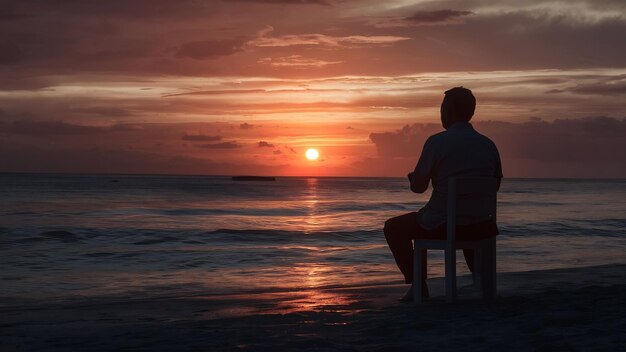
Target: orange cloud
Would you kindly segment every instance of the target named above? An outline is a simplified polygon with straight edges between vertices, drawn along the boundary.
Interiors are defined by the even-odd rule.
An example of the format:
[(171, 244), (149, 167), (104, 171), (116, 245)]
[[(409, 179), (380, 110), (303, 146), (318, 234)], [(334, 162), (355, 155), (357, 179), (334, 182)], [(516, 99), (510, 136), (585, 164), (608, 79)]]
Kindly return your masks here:
[(286, 57), (279, 57), (275, 58), (267, 57), (259, 59), (258, 62), (264, 64), (268, 64), (274, 67), (298, 67), (302, 68), (317, 67), (324, 67), (324, 66), (342, 63), (344, 61), (330, 61), (320, 60), (305, 58), (300, 55), (293, 55)]
[(274, 29), (271, 25), (258, 32), (257, 38), (248, 42), (247, 46), (266, 47), (283, 47), (305, 45), (317, 45), (333, 47), (355, 47), (373, 45), (387, 45), (406, 40), (410, 40), (410, 37), (382, 35), (384, 36), (367, 36), (361, 35), (339, 36), (333, 36), (321, 34), (304, 34), (276, 36), (270, 36)]

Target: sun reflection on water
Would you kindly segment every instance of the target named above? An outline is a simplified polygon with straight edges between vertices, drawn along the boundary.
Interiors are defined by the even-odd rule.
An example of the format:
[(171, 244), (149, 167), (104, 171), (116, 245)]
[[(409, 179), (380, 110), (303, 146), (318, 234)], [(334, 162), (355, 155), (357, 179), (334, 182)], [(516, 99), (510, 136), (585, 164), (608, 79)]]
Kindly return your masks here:
[(318, 205), (319, 201), (318, 186), (319, 179), (315, 178), (306, 178), (306, 184), (307, 190), (304, 196), (303, 202), (307, 210), (307, 216), (303, 220), (306, 225), (308, 231), (316, 230), (322, 223), (318, 217)]

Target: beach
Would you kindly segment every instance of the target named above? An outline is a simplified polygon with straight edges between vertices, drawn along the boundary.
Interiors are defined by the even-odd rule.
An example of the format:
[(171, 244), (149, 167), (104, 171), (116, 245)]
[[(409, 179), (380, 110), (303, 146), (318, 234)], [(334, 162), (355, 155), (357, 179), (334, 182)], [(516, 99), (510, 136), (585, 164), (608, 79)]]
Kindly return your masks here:
[[(2, 302), (1, 350), (5, 351), (60, 350), (238, 350), (247, 351), (306, 350), (381, 351), (385, 350), (456, 351), (495, 350), (518, 351), (617, 351), (626, 348), (626, 265), (607, 265), (603, 266), (500, 274), (497, 300), (490, 303), (482, 301), (469, 282), (468, 276), (460, 278), (461, 287), (458, 302), (448, 305), (442, 297), (435, 297), (420, 306), (394, 301), (407, 288), (399, 284), (284, 292), (263, 292), (222, 295), (171, 296), (140, 299), (118, 296), (13, 305)], [(434, 295), (443, 294), (441, 278), (433, 278), (428, 282)]]

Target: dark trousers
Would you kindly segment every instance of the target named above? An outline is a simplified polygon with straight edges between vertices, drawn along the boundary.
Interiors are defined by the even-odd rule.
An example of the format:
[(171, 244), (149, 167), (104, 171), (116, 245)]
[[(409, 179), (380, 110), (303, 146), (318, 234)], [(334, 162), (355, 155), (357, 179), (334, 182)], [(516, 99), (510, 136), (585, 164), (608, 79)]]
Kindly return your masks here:
[[(403, 275), (407, 284), (412, 283), (413, 277), (413, 239), (446, 240), (446, 228), (445, 224), (440, 226), (433, 230), (427, 230), (420, 226), (416, 212), (412, 212), (386, 220), (384, 227), (384, 234), (391, 251), (395, 259), (396, 263)], [(488, 238), (497, 235), (498, 231), (496, 224), (493, 222), (486, 222), (477, 224), (457, 226), (457, 234), (456, 239), (460, 241), (467, 240), (475, 240)], [(470, 271), (474, 272), (474, 251), (470, 249), (463, 251), (466, 262)], [(426, 250), (424, 250), (423, 261), (423, 277), (427, 278), (427, 261)]]

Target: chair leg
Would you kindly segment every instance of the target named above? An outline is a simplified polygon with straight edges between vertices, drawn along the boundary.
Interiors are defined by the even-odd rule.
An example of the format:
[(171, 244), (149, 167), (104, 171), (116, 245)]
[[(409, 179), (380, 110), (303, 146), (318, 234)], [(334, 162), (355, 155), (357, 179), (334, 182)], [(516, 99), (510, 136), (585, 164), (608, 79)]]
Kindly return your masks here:
[(413, 300), (414, 304), (419, 304), (423, 302), (423, 297), (422, 295), (423, 287), (422, 287), (424, 279), (422, 275), (424, 269), (423, 267), (422, 248), (415, 244), (414, 249), (413, 277)]
[(490, 299), (495, 299), (497, 292), (497, 271), (496, 248), (496, 240), (494, 237), (491, 241), (490, 249), (491, 255), (490, 254), (491, 263), (490, 268), (491, 272), (490, 291)]
[(446, 286), (446, 300), (449, 302), (454, 302), (456, 295), (456, 248), (449, 246), (445, 250), (445, 264)]
[(484, 299), (488, 299), (490, 288), (490, 277), (491, 269), (490, 267), (491, 263), (491, 259), (489, 258), (491, 254), (490, 245), (488, 242), (483, 248), (483, 259), (482, 257), (483, 272), (482, 270), (483, 279), (481, 283), (482, 293)]
[(474, 270), (472, 274), (473, 284), (476, 287), (480, 287), (482, 281), (483, 273), (483, 269), (484, 265), (482, 265), (482, 261), (484, 256), (482, 252), (484, 250), (480, 247), (476, 247), (474, 250)]
[(484, 276), (482, 285), (483, 293), (483, 298), (487, 300), (491, 300), (495, 298), (496, 292), (496, 266), (495, 239), (488, 242), (484, 249), (484, 253), (483, 266), (484, 264), (483, 276)]

